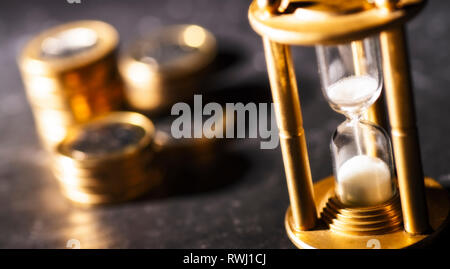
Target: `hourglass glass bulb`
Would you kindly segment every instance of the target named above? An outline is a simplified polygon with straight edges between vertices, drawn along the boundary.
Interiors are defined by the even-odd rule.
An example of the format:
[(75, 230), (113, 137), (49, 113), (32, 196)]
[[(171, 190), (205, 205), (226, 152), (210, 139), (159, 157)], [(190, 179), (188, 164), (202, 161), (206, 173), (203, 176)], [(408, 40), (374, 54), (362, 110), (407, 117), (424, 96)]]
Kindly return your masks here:
[(357, 155), (344, 162), (338, 170), (337, 175), (337, 180), (339, 181), (338, 190), (338, 194), (341, 200), (344, 204), (359, 205), (375, 205), (386, 201), (393, 196), (393, 189), (390, 170), (387, 164), (379, 158), (366, 155)]
[(331, 102), (337, 106), (339, 110), (342, 110), (349, 114), (356, 113), (360, 112), (364, 107), (367, 107), (367, 103), (371, 103), (373, 99), (377, 99), (380, 93), (377, 80), (370, 76), (366, 75), (360, 75), (358, 76), (350, 76), (342, 79), (330, 85), (326, 90), (329, 98)]
[(322, 90), (331, 107), (335, 110), (345, 115), (348, 119), (338, 127), (333, 136), (331, 147), (334, 163), (334, 172), (336, 180), (336, 194), (342, 203), (353, 206), (373, 206), (389, 200), (395, 193), (396, 188), (394, 183), (392, 155), (389, 137), (380, 127), (361, 121), (361, 116), (369, 106), (373, 104), (380, 95), (382, 82), (382, 74), (377, 41), (374, 37), (341, 45), (331, 46), (320, 46), (316, 47), (322, 84)]
[(341, 45), (331, 46), (317, 46), (316, 48), (323, 91), (324, 95), (332, 108), (339, 112), (351, 117), (356, 114), (360, 114), (376, 101), (380, 94), (382, 82), (381, 69), (378, 52), (378, 44), (376, 38), (369, 38), (362, 40)]
[(341, 202), (348, 205), (357, 206), (370, 206), (380, 204), (390, 199), (395, 193), (396, 187), (394, 179), (392, 155), (390, 141), (388, 135), (379, 127), (368, 122), (347, 120), (338, 127), (333, 136), (331, 144), (337, 186), (336, 193)]

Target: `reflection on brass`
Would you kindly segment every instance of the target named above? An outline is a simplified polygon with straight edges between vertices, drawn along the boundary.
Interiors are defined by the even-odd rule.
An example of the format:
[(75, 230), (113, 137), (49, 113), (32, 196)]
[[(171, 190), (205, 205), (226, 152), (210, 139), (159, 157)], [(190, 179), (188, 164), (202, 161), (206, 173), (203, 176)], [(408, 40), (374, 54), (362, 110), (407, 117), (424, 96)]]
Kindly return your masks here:
[(402, 222), (401, 207), (398, 192), (396, 195), (388, 201), (380, 205), (368, 207), (363, 207), (357, 208), (347, 207), (338, 200), (336, 196), (331, 196), (321, 214), (322, 219), (328, 224), (330, 230), (339, 233), (358, 235), (379, 235), (394, 232), (402, 229)]
[[(424, 179), (421, 163), (406, 47), (402, 25), (422, 9), (426, 1), (417, 0), (381, 1), (354, 0), (350, 1), (259, 1), (255, 0), (250, 6), (248, 16), (252, 27), (263, 39), (271, 88), (274, 100), (291, 205), (287, 212), (285, 222), (288, 235), (298, 248), (367, 248), (368, 240), (375, 239), (381, 242), (381, 248), (402, 248), (433, 240), (443, 228), (449, 211), (448, 193), (435, 181), (429, 178)], [(403, 218), (401, 222), (398, 200), (382, 205), (381, 215), (379, 210), (349, 208), (339, 204), (333, 199), (334, 179), (330, 177), (315, 184), (312, 192), (308, 158), (293, 67), (290, 57), (289, 45), (327, 45), (353, 42), (378, 33), (381, 41), (387, 106), (391, 127), (401, 206)], [(382, 100), (369, 111), (368, 118), (383, 126)], [(315, 226), (311, 226), (316, 210), (320, 210), (322, 214)], [(354, 42), (353, 52), (356, 56), (361, 52), (358, 48), (358, 43)], [(431, 234), (424, 234), (430, 231), (428, 220), (435, 231)], [(315, 197), (315, 205), (309, 201)], [(364, 210), (363, 220), (361, 214)]]
[(334, 0), (290, 1), (290, 3), (282, 14), (268, 14), (266, 9), (260, 9), (257, 4), (258, 0), (254, 0), (250, 6), (248, 15), (250, 23), (254, 30), (259, 34), (279, 43), (295, 45), (328, 45), (348, 42), (361, 39), (376, 33), (386, 28), (406, 21), (418, 13), (424, 5), (425, 1), (419, 0), (415, 1), (405, 0), (399, 0), (397, 6), (401, 8), (388, 12), (381, 8), (376, 8), (375, 3), (371, 3), (366, 0)]
[(428, 216), (426, 204), (424, 203), (425, 197), (423, 174), (415, 112), (406, 45), (403, 28), (400, 27), (384, 31), (380, 34), (381, 46), (382, 50), (385, 85), (385, 91), (389, 114), (393, 147), (403, 212), (405, 229), (408, 232), (412, 234), (420, 234), (429, 232)]
[[(377, 100), (367, 110), (364, 116), (364, 119), (370, 122), (374, 123), (382, 128), (387, 131), (387, 123), (386, 118), (384, 96), (383, 91)], [(363, 43), (360, 39), (356, 41), (352, 41), (351, 44), (353, 60), (353, 64), (355, 71), (355, 75), (362, 75), (367, 73), (366, 64), (363, 62), (365, 58)], [(369, 136), (371, 137), (366, 137), (366, 147), (368, 150), (368, 155), (372, 156), (376, 156), (376, 152), (377, 150), (374, 139), (377, 138), (373, 136)]]
[[(443, 225), (449, 221), (448, 214), (450, 207), (450, 201), (447, 191), (436, 181), (430, 178), (425, 178), (426, 189), (430, 223), (435, 232), (430, 235), (413, 235), (406, 233), (403, 229), (381, 234), (356, 235), (333, 230), (328, 227), (323, 219), (319, 219), (318, 224), (314, 229), (307, 231), (296, 231), (290, 207), (287, 211), (285, 219), (285, 226), (289, 237), (294, 244), (299, 248), (338, 249), (366, 249), (374, 247), (370, 243), (377, 239), (380, 249), (394, 249), (412, 247), (419, 247), (428, 245), (439, 235), (443, 228)], [(314, 183), (315, 199), (316, 205), (322, 213), (329, 199), (334, 196), (335, 179), (331, 176)]]
[(28, 42), (20, 55), (19, 64), (28, 99), (33, 112), (37, 129), (44, 144), (50, 149), (63, 139), (69, 127), (77, 124), (86, 122), (95, 117), (120, 108), (123, 101), (123, 91), (117, 69), (116, 52), (118, 41), (118, 34), (112, 26), (100, 21), (78, 21), (54, 27), (41, 33)]
[(287, 1), (281, 0), (257, 0), (256, 3), (257, 4), (259, 9), (267, 12), (270, 14), (274, 14), (280, 11), (281, 6), (282, 8), (282, 3)]
[[(376, 124), (386, 130), (388, 129), (386, 118), (385, 107), (384, 95), (382, 93), (377, 100), (373, 105), (369, 107), (365, 116), (365, 119)], [(363, 45), (361, 40), (351, 42), (352, 53), (354, 62), (353, 65), (355, 69), (355, 74), (359, 75), (368, 73), (365, 69), (365, 64), (362, 59), (365, 57), (364, 52)]]
[(214, 58), (216, 53), (216, 42), (214, 36), (207, 30), (197, 25), (176, 25), (162, 28), (136, 41), (122, 54), (120, 62), (120, 71), (126, 85), (126, 97), (129, 107), (144, 112), (152, 112), (164, 110), (177, 102), (184, 101), (193, 95), (200, 78)]
[(316, 209), (314, 203), (311, 174), (306, 146), (306, 140), (302, 123), (302, 118), (296, 80), (289, 46), (276, 43), (264, 37), (263, 40), (269, 77), (271, 86), (282, 152), (291, 205), (294, 218), (295, 228), (298, 230), (306, 230), (314, 227), (317, 216)]
[(132, 112), (113, 112), (105, 116), (98, 118), (86, 124), (69, 129), (68, 135), (64, 139), (57, 147), (57, 151), (54, 157), (54, 173), (60, 182), (63, 191), (69, 199), (79, 203), (88, 204), (98, 204), (118, 202), (135, 198), (141, 195), (160, 183), (161, 178), (158, 169), (152, 165), (156, 149), (154, 145), (154, 128), (152, 122), (143, 115)]

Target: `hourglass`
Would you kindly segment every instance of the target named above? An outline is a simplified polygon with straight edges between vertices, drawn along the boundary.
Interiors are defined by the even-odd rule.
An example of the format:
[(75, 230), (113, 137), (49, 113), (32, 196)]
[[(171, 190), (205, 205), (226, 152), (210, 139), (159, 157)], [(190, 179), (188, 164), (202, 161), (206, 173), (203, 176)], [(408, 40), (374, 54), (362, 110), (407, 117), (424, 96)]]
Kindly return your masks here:
[(396, 192), (396, 186), (394, 182), (394, 177), (390, 138), (382, 128), (363, 119), (368, 109), (380, 96), (382, 84), (381, 64), (379, 60), (377, 39), (370, 37), (358, 43), (358, 51), (362, 56), (359, 61), (347, 61), (353, 58), (352, 43), (333, 46), (317, 46), (316, 50), (322, 82), (323, 93), (332, 108), (346, 116), (347, 120), (340, 125), (334, 132), (331, 147), (334, 164), (334, 173), (336, 181), (336, 194), (340, 201), (349, 206), (373, 206), (387, 201), (393, 197)]
[[(444, 229), (450, 206), (448, 194), (437, 181), (423, 176), (406, 44), (403, 24), (423, 8), (425, 0), (393, 0), (255, 0), (250, 6), (248, 15), (251, 26), (263, 39), (268, 72), (280, 136), (280, 142), (290, 201), (285, 220), (286, 231), (292, 242), (299, 248), (367, 248), (373, 245), (383, 248), (402, 248), (430, 243)], [(344, 115), (347, 119), (333, 132), (330, 146), (334, 170), (333, 175), (313, 184), (306, 144), (306, 139), (293, 64), (289, 45), (315, 46), (322, 86), (322, 92), (332, 109)], [(388, 117), (390, 136), (386, 131)]]

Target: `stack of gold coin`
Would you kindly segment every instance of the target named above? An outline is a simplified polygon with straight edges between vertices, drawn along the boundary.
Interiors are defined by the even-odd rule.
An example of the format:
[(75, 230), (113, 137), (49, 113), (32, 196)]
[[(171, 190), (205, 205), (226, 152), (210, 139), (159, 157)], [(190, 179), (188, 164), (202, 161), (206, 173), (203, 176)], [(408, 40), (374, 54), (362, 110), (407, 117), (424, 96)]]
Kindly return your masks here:
[(118, 34), (112, 26), (100, 21), (77, 21), (52, 28), (41, 33), (28, 42), (20, 55), (19, 64), (26, 90), (27, 96), (33, 112), (37, 129), (42, 141), (46, 147), (54, 150), (54, 146), (64, 138), (70, 126), (86, 122), (95, 117), (121, 108), (123, 104), (123, 89), (117, 67), (117, 56)]
[(161, 179), (160, 173), (154, 164), (154, 157), (156, 150), (154, 142), (154, 126), (148, 118), (141, 114), (133, 112), (113, 112), (105, 116), (99, 117), (86, 124), (70, 128), (66, 137), (57, 145), (53, 170), (60, 183), (63, 192), (70, 200), (80, 203), (93, 205), (119, 202), (135, 198), (143, 194), (160, 183)]
[(200, 79), (216, 56), (216, 42), (214, 36), (207, 30), (197, 25), (176, 25), (164, 27), (132, 43), (126, 51), (120, 56), (119, 69), (125, 83), (125, 94), (129, 106), (133, 109), (147, 113), (157, 113), (165, 110), (175, 103), (192, 97)]

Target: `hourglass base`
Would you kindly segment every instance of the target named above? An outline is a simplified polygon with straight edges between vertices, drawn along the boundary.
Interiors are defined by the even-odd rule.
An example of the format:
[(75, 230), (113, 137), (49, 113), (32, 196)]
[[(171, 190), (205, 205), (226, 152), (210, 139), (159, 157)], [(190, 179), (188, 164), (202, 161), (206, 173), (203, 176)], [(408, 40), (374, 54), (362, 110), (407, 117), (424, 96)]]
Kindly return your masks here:
[[(306, 231), (295, 231), (292, 224), (292, 218), (291, 209), (288, 208), (285, 219), (285, 226), (289, 237), (294, 244), (299, 248), (330, 249), (366, 249), (371, 248), (394, 249), (425, 246), (434, 240), (447, 224), (450, 205), (449, 197), (447, 191), (436, 181), (431, 178), (425, 178), (425, 182), (430, 223), (434, 231), (432, 234), (424, 235), (411, 235), (405, 232), (402, 228), (398, 229), (386, 230), (385, 233), (343, 232), (342, 230), (336, 229), (336, 225), (330, 225), (332, 217), (336, 220), (343, 219), (349, 216), (349, 212), (355, 211), (348, 208), (336, 208), (336, 204), (330, 206), (335, 207), (333, 215), (329, 213), (330, 203), (336, 203), (333, 199), (335, 183), (334, 177), (330, 176), (314, 184), (315, 198), (316, 206), (322, 215), (314, 229)], [(389, 206), (395, 211), (397, 201), (395, 197), (390, 201), (388, 201), (386, 211), (390, 211)], [(396, 214), (392, 214), (392, 224), (395, 220)]]
[(321, 219), (326, 223), (328, 228), (333, 232), (351, 235), (380, 235), (397, 231), (403, 229), (402, 220), (402, 216), (400, 200), (398, 193), (396, 195), (381, 205), (359, 208), (356, 207), (350, 208), (341, 203), (336, 196), (331, 196), (327, 202), (321, 213)]

